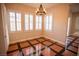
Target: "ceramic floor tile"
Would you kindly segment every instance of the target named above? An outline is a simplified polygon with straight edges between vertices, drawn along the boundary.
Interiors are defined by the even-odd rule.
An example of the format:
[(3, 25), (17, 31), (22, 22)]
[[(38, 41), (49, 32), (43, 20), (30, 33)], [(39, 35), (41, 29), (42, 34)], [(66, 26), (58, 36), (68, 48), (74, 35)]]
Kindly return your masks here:
[(17, 44), (13, 44), (9, 46), (8, 51), (8, 52), (11, 51), (18, 49), (18, 48)]
[(45, 39), (48, 41), (53, 43), (57, 43), (54, 41), (49, 39)]
[(40, 43), (41, 44), (38, 44), (34, 45), (35, 49), (38, 50), (43, 49), (45, 46), (44, 45)]
[(26, 42), (21, 42), (20, 45), (21, 48), (27, 47), (31, 45), (29, 43), (25, 41)]
[(21, 54), (18, 50), (7, 54), (9, 56), (22, 56), (22, 52)]
[(63, 48), (54, 44), (55, 45), (50, 46), (50, 48), (58, 52), (60, 52)]
[(55, 43), (58, 45), (64, 48), (65, 46), (59, 43)]
[[(8, 56), (22, 56), (24, 54), (24, 56), (42, 56), (43, 55), (43, 56), (55, 56), (55, 55), (59, 55), (56, 52), (59, 52), (62, 51), (64, 46), (61, 44), (48, 39), (45, 39), (45, 38), (44, 39), (42, 38), (42, 39), (34, 39), (34, 40), (29, 40), (29, 41), (32, 45), (29, 44), (26, 40), (25, 42), (21, 42), (19, 43), (21, 48), (22, 48), (22, 51), (19, 52), (18, 48), (20, 47), (17, 44), (12, 44), (12, 45), (10, 45), (8, 50), (9, 52), (7, 54)], [(73, 46), (78, 46), (78, 44), (75, 43), (72, 43), (73, 46), (71, 46), (68, 48), (69, 50), (66, 50), (62, 52), (62, 55), (64, 55), (64, 56), (75, 56), (76, 54), (73, 53), (73, 52), (70, 51), (69, 50), (72, 50), (72, 51), (77, 52), (77, 48), (73, 47)], [(38, 41), (40, 41), (39, 43)], [(22, 54), (23, 51), (23, 54)], [(39, 40), (37, 41), (37, 40)], [(50, 45), (52, 45), (50, 46)], [(49, 46), (47, 47), (47, 46)], [(50, 48), (52, 48), (50, 49)], [(51, 49), (53, 49), (51, 50)], [(11, 51), (13, 51), (11, 52)], [(57, 51), (55, 52), (55, 51)], [(62, 46), (62, 47), (61, 47)], [(35, 48), (35, 49), (34, 48)], [(54, 50), (54, 51), (53, 51)]]
[(46, 41), (42, 43), (46, 45), (47, 46), (51, 46), (49, 45), (54, 44), (48, 41)]
[(78, 48), (72, 47), (74, 46), (69, 46), (68, 49), (73, 51), (77, 53), (78, 52)]
[(22, 49), (22, 50), (25, 56), (29, 56), (30, 54), (33, 55), (33, 51), (34, 52), (36, 51), (32, 48), (34, 47), (29, 47)]
[(74, 43), (72, 43), (73, 46), (78, 47), (78, 44)]
[(67, 56), (75, 56), (77, 55), (71, 52), (72, 51), (65, 50), (62, 55)]
[(50, 48), (45, 48), (41, 53), (42, 55), (47, 56), (55, 56), (57, 54), (55, 52), (50, 50)]
[(44, 39), (38, 39), (38, 41), (42, 42), (46, 40)]
[(31, 40), (30, 42), (31, 44), (35, 44), (40, 43), (36, 40)]
[(79, 43), (79, 39), (78, 39), (73, 42), (78, 43)]

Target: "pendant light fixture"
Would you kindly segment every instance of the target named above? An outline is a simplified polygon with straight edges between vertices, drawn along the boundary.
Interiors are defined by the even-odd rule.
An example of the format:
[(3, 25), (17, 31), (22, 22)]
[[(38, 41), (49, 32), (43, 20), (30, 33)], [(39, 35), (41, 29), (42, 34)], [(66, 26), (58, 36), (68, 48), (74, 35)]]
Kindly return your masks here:
[(46, 14), (45, 9), (44, 10), (42, 4), (40, 4), (40, 6), (38, 10), (36, 11), (36, 15), (45, 15)]

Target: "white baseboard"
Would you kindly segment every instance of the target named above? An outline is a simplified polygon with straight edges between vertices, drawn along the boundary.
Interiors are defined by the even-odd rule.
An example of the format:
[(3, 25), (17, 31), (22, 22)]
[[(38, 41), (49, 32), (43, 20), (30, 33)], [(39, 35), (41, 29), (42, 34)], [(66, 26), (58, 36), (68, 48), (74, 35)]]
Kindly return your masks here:
[(45, 36), (44, 37), (46, 38), (54, 41), (59, 43), (63, 45), (65, 45), (65, 43), (55, 39)]
[(10, 42), (10, 44), (14, 44), (15, 43), (24, 41), (28, 40), (32, 40), (33, 39), (43, 37), (41, 35), (39, 36), (33, 37), (25, 39), (22, 39)]

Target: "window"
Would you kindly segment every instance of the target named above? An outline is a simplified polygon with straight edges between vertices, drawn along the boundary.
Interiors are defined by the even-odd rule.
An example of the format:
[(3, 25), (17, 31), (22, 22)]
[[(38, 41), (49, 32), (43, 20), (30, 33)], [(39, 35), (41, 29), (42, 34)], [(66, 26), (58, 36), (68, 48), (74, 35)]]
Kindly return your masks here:
[(30, 30), (33, 30), (33, 16), (31, 15), (29, 15), (30, 21), (29, 20), (30, 25), (29, 23), (30, 27)]
[(25, 30), (29, 30), (29, 22), (28, 15), (25, 15)]
[(17, 31), (19, 31), (21, 30), (21, 14), (20, 13), (16, 13), (16, 21), (17, 27), (16, 25)]
[(15, 26), (15, 13), (14, 12), (10, 12), (9, 14), (10, 18), (10, 30), (12, 31), (16, 31)]
[(38, 30), (42, 29), (42, 16), (36, 16), (36, 30)]
[(44, 28), (45, 26), (45, 30), (52, 30), (52, 16), (45, 16), (45, 21), (44, 19), (45, 24)]
[(10, 23), (10, 31), (20, 31), (21, 29), (21, 14), (20, 13), (10, 12), (9, 11)]
[(26, 14), (25, 15), (25, 30), (33, 30), (33, 15), (29, 14), (30, 15)]

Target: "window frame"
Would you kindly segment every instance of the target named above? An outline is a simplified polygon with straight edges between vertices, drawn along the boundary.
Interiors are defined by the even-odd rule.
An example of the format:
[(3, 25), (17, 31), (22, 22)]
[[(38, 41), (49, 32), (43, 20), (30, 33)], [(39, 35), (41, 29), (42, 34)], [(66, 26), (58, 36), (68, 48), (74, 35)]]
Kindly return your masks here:
[[(34, 29), (33, 22), (34, 24), (34, 18), (33, 20), (34, 15), (33, 14), (25, 13), (24, 16), (24, 31), (33, 31)], [(26, 30), (26, 29), (25, 26), (26, 28), (25, 19), (25, 15), (28, 15), (28, 30)], [(30, 24), (31, 26), (30, 22), (31, 24), (30, 20), (30, 18), (31, 20), (30, 15), (32, 15), (32, 29), (30, 29)]]
[[(9, 10), (8, 12), (8, 16), (9, 22), (8, 21), (9, 25), (8, 23), (9, 27), (9, 31), (12, 32), (18, 32), (22, 31), (22, 20), (21, 21), (22, 18), (22, 13), (17, 11), (13, 11)], [(10, 12), (15, 13), (15, 31), (11, 31), (10, 24), (10, 13), (9, 15)], [(17, 25), (16, 14), (19, 13), (21, 14), (21, 18), (20, 16), (21, 20), (20, 18), (21, 23), (20, 21), (21, 29), (19, 30), (17, 30)]]
[[(21, 21), (22, 16), (21, 12), (20, 15), (21, 16), (20, 19), (20, 23), (21, 27), (20, 30), (17, 30), (17, 25), (18, 21), (17, 23), (17, 18), (15, 19), (16, 21), (15, 20), (16, 26), (16, 31), (21, 31), (22, 29), (22, 24), (21, 26), (22, 22), (22, 19)], [(18, 13), (20, 12), (18, 12), (17, 11), (15, 15)], [(15, 16), (15, 17), (16, 17), (17, 16)]]
[[(42, 30), (42, 26), (43, 24), (42, 24), (43, 21), (42, 21), (43, 17), (41, 15), (37, 15), (35, 16), (35, 30)], [(40, 18), (41, 17), (41, 19)], [(39, 19), (37, 20), (37, 19)], [(40, 22), (41, 21), (41, 22)], [(36, 23), (37, 22), (37, 23)], [(41, 25), (40, 24), (41, 24)], [(38, 27), (37, 27), (38, 26)], [(41, 27), (40, 27), (41, 26)]]

